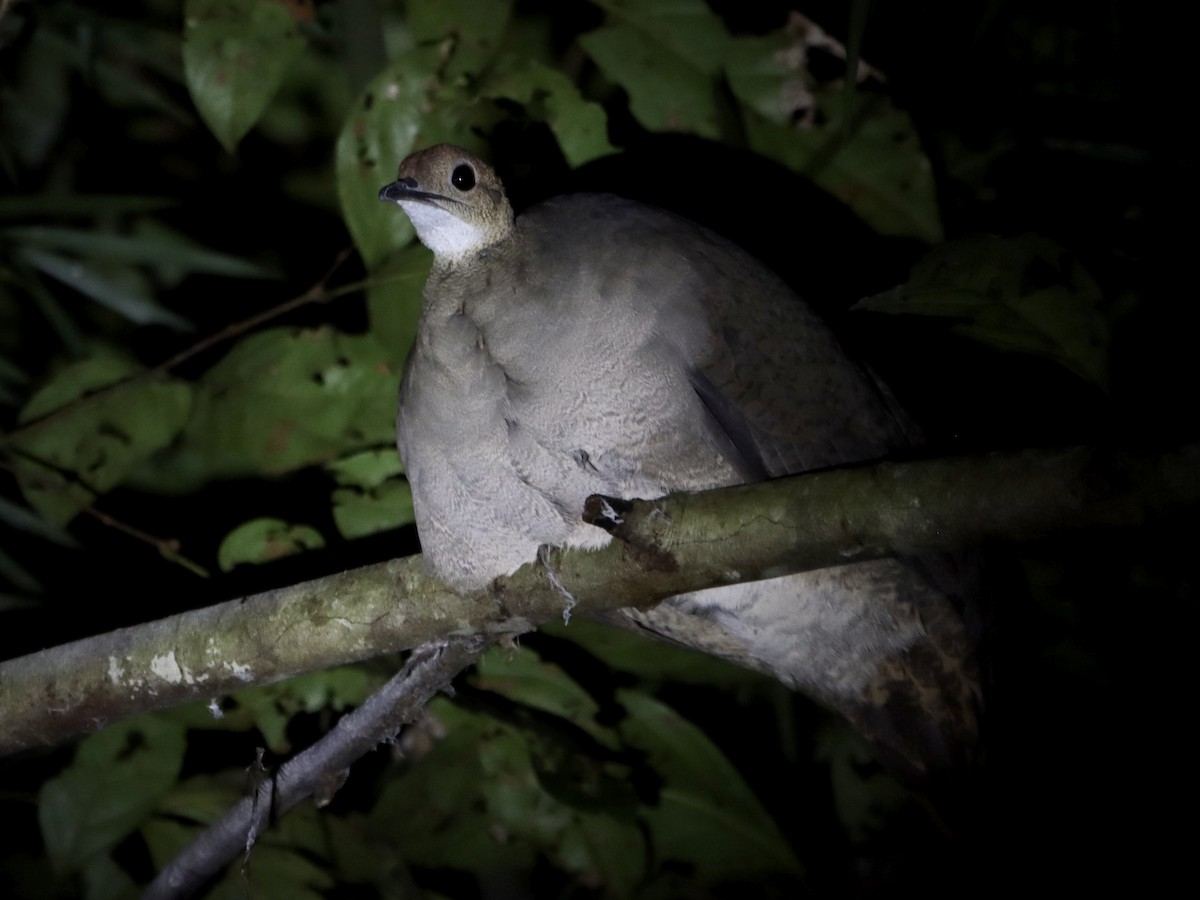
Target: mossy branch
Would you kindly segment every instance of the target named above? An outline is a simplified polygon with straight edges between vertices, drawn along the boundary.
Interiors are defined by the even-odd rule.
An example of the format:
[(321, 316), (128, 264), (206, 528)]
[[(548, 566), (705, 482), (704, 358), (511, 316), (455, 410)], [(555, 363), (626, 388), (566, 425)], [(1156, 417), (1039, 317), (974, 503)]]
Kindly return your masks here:
[(924, 554), (996, 540), (1025, 541), (1087, 526), (1136, 526), (1200, 504), (1200, 446), (1159, 453), (1131, 453), (1079, 448), (880, 464), (784, 478), (764, 483), (614, 506), (589, 502), (589, 516), (620, 538), (601, 552), (555, 550), (484, 590), (461, 595), (421, 573), (420, 557), (391, 560), (74, 642), (0, 664), (0, 755), (62, 741), (130, 716), (457, 636), (520, 634), (570, 612), (580, 616), (628, 606), (648, 606), (676, 593), (895, 554)]

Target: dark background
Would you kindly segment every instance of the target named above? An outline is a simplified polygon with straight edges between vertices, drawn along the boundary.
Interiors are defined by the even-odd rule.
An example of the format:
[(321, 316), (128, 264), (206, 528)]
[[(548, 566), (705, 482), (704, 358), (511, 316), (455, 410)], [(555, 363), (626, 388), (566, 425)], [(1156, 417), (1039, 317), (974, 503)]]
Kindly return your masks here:
[[(913, 2), (870, 5), (862, 56), (888, 76), (887, 90), (914, 118), (935, 170), (946, 236), (1044, 234), (1079, 258), (1123, 312), (1114, 329), (1109, 388), (1092, 385), (1051, 361), (1006, 354), (956, 336), (946, 321), (846, 313), (853, 301), (901, 282), (924, 249), (913, 241), (881, 237), (802, 178), (748, 153), (685, 136), (647, 134), (630, 118), (619, 96), (610, 99), (611, 140), (627, 152), (570, 174), (539, 126), (513, 121), (493, 134), (496, 162), (517, 204), (569, 189), (604, 189), (667, 206), (725, 233), (773, 266), (832, 321), (849, 347), (879, 372), (924, 425), (937, 454), (1076, 444), (1164, 447), (1196, 438), (1191, 142), (1186, 139), (1191, 75), (1181, 27), (1169, 13), (1133, 2)], [(786, 753), (759, 708), (694, 688), (674, 688), (670, 701), (706, 727), (756, 787), (809, 866), (816, 894), (867, 896), (911, 888), (931, 894), (1130, 890), (1148, 894), (1182, 873), (1192, 780), (1184, 686), (1194, 653), (1185, 620), (1196, 597), (1197, 530), (1186, 520), (1133, 529), (1095, 530), (1019, 548), (995, 548), (992, 589), (984, 610), (988, 712), (982, 765), (971, 779), (933, 797), (937, 817), (901, 813), (866, 844), (852, 844), (817, 811), (791, 808), (788, 787), (803, 783), (833, 804), (826, 770), (807, 737)], [(201, 335), (307, 288), (350, 240), (338, 215), (287, 199), (279, 180), (289, 167), (329, 163), (328, 135), (288, 146), (251, 132), (231, 158), (201, 126), (159, 122), (155, 141), (138, 140), (147, 113), (105, 104), (85, 77), (72, 82), (70, 113), (41, 161), (8, 165), (0, 192), (34, 195), (66, 180), (78, 193), (154, 193), (183, 201), (165, 219), (226, 253), (265, 257), (284, 274), (279, 292), (233, 283), (188, 279), (161, 301), (195, 321)], [(38, 606), (0, 613), (0, 650), (7, 656), (417, 549), (411, 529), (350, 543), (333, 540), (324, 551), (210, 580), (196, 578), (96, 520), (81, 518), (70, 529), (81, 547), (69, 551), (5, 529), (0, 540), (46, 587)], [(216, 483), (191, 496), (165, 498), (118, 489), (104, 503), (130, 521), (162, 524), (202, 556), (243, 519), (247, 502), (314, 523), (329, 535), (327, 476), (308, 470), (281, 480)], [(3, 353), (27, 371), (40, 374), (61, 350), (39, 318), (17, 310), (4, 324)], [(75, 14), (69, 4), (49, 2), (11, 12), (0, 28), (0, 85), (17, 85), (23, 40), (45, 19)], [(712, 3), (735, 31), (775, 29), (791, 3)], [(353, 298), (296, 312), (285, 323), (334, 322), (349, 331), (367, 326), (363, 307)], [(194, 339), (156, 329), (127, 336), (144, 362), (155, 363)], [(601, 20), (590, 4), (554, 3), (553, 14), (564, 40)], [(62, 752), (0, 766), (0, 780), (10, 786), (64, 762)], [(843, 38), (849, 26), (844, 3), (804, 3), (805, 14)], [(161, 4), (107, 4), (103, 15), (171, 24)], [(823, 721), (820, 713), (797, 700), (800, 729)], [(179, 84), (162, 83), (182, 106), (190, 102)], [(17, 497), (11, 478), (0, 472), (3, 496)], [(973, 165), (951, 169), (946, 147)], [(5, 406), (0, 424), (11, 428), (17, 408)], [(547, 10), (547, 4), (523, 3), (517, 12)], [(193, 374), (215, 360), (215, 355), (194, 360)]]

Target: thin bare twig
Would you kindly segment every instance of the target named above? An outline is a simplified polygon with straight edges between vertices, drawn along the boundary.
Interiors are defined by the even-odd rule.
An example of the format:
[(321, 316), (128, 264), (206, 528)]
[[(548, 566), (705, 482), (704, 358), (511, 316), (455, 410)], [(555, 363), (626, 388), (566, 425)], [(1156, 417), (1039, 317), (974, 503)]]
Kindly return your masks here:
[[(79, 512), (90, 515), (106, 526), (151, 546), (163, 556), (202, 577), (209, 577), (209, 571), (180, 552), (181, 544), (177, 538), (162, 538), (141, 530), (90, 504), (81, 508)], [(66, 470), (23, 450), (17, 450), (19, 456), (52, 472), (57, 481), (53, 487), (45, 486), (48, 490), (63, 491), (68, 484), (76, 485), (95, 499), (101, 492), (89, 485), (78, 473)], [(16, 467), (6, 460), (0, 459), (0, 469), (17, 477)]]
[(145, 543), (151, 546), (164, 557), (182, 566), (195, 574), (206, 578), (210, 576), (210, 572), (202, 566), (181, 553), (181, 543), (178, 538), (162, 538), (141, 530), (93, 506), (88, 506), (80, 510), (99, 521), (106, 526), (134, 539)]
[(329, 781), (379, 744), (393, 740), (401, 727), (414, 719), (434, 695), (448, 688), (454, 676), (476, 661), (488, 643), (479, 635), (424, 644), (413, 651), (403, 668), (358, 708), (341, 719), (329, 734), (285, 764), (274, 779), (262, 779), (256, 789), (205, 830), (161, 871), (143, 895), (143, 900), (174, 900), (191, 896), (241, 853), (250, 853), (251, 846), (276, 817), (326, 787)]
[(163, 376), (186, 361), (203, 352), (309, 303), (328, 300), (347, 291), (328, 292), (326, 288), (328, 282), (351, 254), (351, 248), (345, 248), (338, 253), (330, 267), (315, 283), (302, 293), (280, 304), (227, 326), (200, 340), (157, 365), (131, 374), (119, 380), (87, 393), (25, 424), (10, 434), (9, 438), (38, 429), (81, 406), (141, 381)]

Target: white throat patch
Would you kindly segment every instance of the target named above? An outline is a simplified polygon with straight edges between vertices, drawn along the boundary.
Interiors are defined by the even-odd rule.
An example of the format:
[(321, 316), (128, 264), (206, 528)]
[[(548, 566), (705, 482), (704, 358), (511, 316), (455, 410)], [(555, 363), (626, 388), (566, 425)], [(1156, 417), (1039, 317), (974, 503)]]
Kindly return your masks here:
[(483, 230), (465, 221), (446, 210), (426, 202), (407, 200), (398, 203), (410, 219), (422, 243), (432, 251), (438, 259), (452, 260), (464, 256), (481, 248), (485, 244)]

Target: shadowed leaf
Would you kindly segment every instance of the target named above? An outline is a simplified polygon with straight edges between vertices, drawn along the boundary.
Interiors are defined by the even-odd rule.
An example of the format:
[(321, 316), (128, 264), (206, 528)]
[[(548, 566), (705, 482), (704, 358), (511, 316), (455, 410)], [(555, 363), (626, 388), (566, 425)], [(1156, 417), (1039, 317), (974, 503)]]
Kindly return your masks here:
[(232, 152), (240, 140), (255, 124), (274, 95), (296, 56), (304, 50), (304, 44), (294, 20), (281, 4), (265, 0), (188, 0), (185, 6), (183, 57), (187, 84), (202, 118), (226, 149)]

